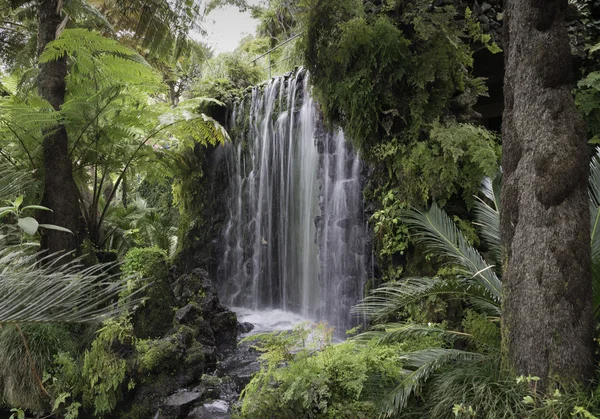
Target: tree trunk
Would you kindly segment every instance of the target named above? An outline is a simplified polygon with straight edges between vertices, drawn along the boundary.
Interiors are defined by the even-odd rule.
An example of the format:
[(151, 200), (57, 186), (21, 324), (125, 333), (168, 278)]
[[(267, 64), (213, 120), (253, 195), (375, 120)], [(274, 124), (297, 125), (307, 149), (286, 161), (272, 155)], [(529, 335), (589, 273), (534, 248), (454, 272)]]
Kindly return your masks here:
[[(52, 253), (60, 251), (72, 252), (78, 250), (79, 244), (78, 235), (81, 215), (76, 185), (72, 175), (72, 163), (69, 156), (67, 131), (62, 124), (44, 132), (43, 153), (45, 182), (44, 187), (43, 205), (48, 207), (54, 212), (47, 212), (42, 215), (44, 222), (61, 226), (70, 229), (75, 235), (53, 230), (45, 230), (42, 242), (42, 247)], [(67, 70), (66, 57), (58, 60), (40, 65), (40, 70), (38, 78), (38, 89), (40, 96), (47, 100), (58, 111), (64, 102)], [(57, 29), (62, 21), (58, 10), (59, 0), (39, 0), (38, 9), (38, 53), (41, 53), (47, 44), (55, 39)]]
[(538, 376), (541, 380), (538, 389), (549, 390), (559, 381), (571, 379), (581, 381), (593, 374), (593, 328), (590, 239), (590, 219), (587, 189), (589, 162), (583, 121), (575, 107), (571, 92), (572, 82), (571, 56), (565, 21), (567, 0), (508, 0), (505, 12), (505, 109), (503, 119), (503, 182), (501, 216), (501, 231), (506, 260), (504, 265), (503, 344), (508, 363), (516, 374)]

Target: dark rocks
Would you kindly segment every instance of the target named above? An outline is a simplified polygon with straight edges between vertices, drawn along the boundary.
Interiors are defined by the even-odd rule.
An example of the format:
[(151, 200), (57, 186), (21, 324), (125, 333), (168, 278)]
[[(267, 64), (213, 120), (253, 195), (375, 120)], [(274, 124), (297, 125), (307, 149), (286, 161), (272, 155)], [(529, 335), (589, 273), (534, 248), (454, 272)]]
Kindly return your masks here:
[(173, 394), (165, 399), (160, 409), (160, 418), (176, 418), (185, 417), (190, 411), (193, 405), (197, 401), (199, 401), (202, 395), (201, 393), (183, 390), (174, 394)]
[(240, 344), (236, 352), (222, 361), (219, 365), (216, 371), (217, 376), (222, 377), (228, 377), (235, 383), (238, 394), (250, 381), (255, 373), (260, 369), (260, 365), (258, 362), (259, 352), (247, 343), (244, 344)]
[(237, 328), (238, 334), (245, 334), (250, 332), (254, 329), (254, 325), (251, 323), (247, 322), (239, 323), (238, 321)]
[(229, 413), (229, 404), (222, 400), (217, 400), (198, 407), (194, 408), (187, 417), (187, 419), (228, 419), (231, 417)]
[(216, 346), (220, 351), (232, 350), (235, 346), (237, 337), (237, 319), (234, 313), (220, 303), (215, 286), (206, 271), (201, 269), (195, 269), (190, 273), (180, 276), (171, 286), (177, 303), (185, 306), (177, 312), (175, 317), (177, 322), (195, 327), (200, 329), (204, 344)]
[(199, 315), (199, 309), (195, 304), (191, 303), (182, 308), (177, 311), (175, 315), (175, 319), (178, 323), (183, 324), (187, 324), (194, 323), (197, 319)]
[[(210, 377), (226, 354), (234, 351), (238, 333), (238, 324), (236, 315), (220, 303), (212, 280), (204, 270), (200, 269), (176, 277), (177, 269), (171, 269), (168, 275), (171, 279), (176, 278), (162, 293), (161, 297), (173, 302), (177, 310), (161, 311), (162, 321), (170, 324), (170, 330), (161, 338), (147, 341), (135, 351), (126, 352), (132, 366), (132, 379), (137, 385), (124, 402), (120, 410), (128, 413), (129, 417), (173, 419), (184, 418), (195, 408), (200, 407), (209, 400), (219, 398), (235, 391), (234, 401), (239, 393), (235, 384), (223, 385), (225, 381), (233, 383), (232, 379), (222, 380), (216, 377), (218, 385), (212, 391)], [(151, 316), (154, 305), (150, 299), (146, 304)], [(202, 410), (203, 414), (213, 413), (214, 408), (210, 406)], [(247, 323), (243, 330), (251, 328)]]

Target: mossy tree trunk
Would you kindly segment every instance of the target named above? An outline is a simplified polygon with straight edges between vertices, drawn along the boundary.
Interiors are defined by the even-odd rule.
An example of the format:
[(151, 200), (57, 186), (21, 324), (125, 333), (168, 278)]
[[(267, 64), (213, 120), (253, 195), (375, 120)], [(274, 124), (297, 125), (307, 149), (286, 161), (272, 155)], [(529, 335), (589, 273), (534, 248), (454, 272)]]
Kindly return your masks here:
[[(60, 124), (53, 128), (45, 131), (43, 146), (44, 178), (45, 178), (43, 204), (53, 211), (41, 213), (44, 222), (61, 226), (70, 229), (74, 234), (51, 230), (46, 230), (41, 245), (51, 253), (62, 251), (72, 252), (78, 249), (79, 242), (77, 236), (79, 231), (80, 215), (79, 199), (76, 185), (72, 173), (72, 164), (69, 154), (67, 132), (64, 125)], [(40, 96), (47, 100), (58, 111), (64, 102), (66, 89), (67, 62), (65, 56), (57, 61), (41, 64), (38, 79), (38, 89)], [(42, 52), (46, 45), (55, 39), (57, 30), (62, 20), (58, 9), (60, 0), (39, 0), (38, 7), (38, 54)]]
[(567, 0), (510, 0), (506, 3), (505, 52), (505, 108), (503, 122), (503, 182), (501, 216), (501, 234), (506, 257), (504, 269), (503, 342), (507, 361), (515, 373), (540, 377), (539, 390), (549, 390), (559, 381), (573, 379), (580, 381), (592, 375), (593, 333), (589, 212), (587, 192), (588, 160), (584, 124), (575, 107), (571, 91), (572, 83), (571, 57), (565, 19)]

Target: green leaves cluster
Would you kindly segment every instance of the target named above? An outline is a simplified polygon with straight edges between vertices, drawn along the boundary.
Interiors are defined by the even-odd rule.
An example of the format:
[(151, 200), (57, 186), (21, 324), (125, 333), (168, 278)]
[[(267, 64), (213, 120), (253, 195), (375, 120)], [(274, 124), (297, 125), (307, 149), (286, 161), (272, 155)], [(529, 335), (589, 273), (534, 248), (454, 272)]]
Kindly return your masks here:
[[(84, 402), (94, 407), (94, 414), (110, 413), (121, 399), (123, 395), (127, 370), (127, 361), (113, 350), (114, 345), (134, 346), (132, 325), (125, 318), (116, 320), (110, 320), (105, 322), (90, 350), (85, 352), (82, 374), (86, 384), (83, 395)], [(133, 383), (127, 385), (132, 388)]]
[[(464, 22), (457, 18), (454, 7), (432, 7), (428, 1), (388, 1), (379, 6), (370, 1), (324, 1), (316, 0), (310, 3), (303, 23), (306, 29), (304, 49), (305, 60), (312, 75), (315, 92), (328, 120), (340, 124), (355, 143), (366, 149), (388, 138), (398, 136), (401, 143), (418, 139), (421, 129), (437, 120), (447, 106), (449, 100), (456, 92), (476, 88), (467, 73), (472, 61), (470, 47), (461, 40), (466, 30)], [(478, 87), (473, 94), (482, 93)]]
[(104, 223), (117, 198), (117, 192), (126, 188), (126, 175), (156, 176), (159, 180), (174, 174), (169, 156), (176, 156), (179, 146), (190, 148), (197, 144), (216, 144), (228, 138), (227, 133), (216, 121), (197, 111), (201, 104), (215, 100), (199, 98), (182, 102), (173, 109), (167, 99), (168, 89), (157, 72), (136, 52), (114, 40), (84, 29), (68, 29), (41, 54), (40, 61), (45, 62), (67, 56), (70, 70), (67, 79), (67, 96), (62, 109), (55, 111), (32, 91), (13, 90), (13, 94), (0, 98), (0, 149), (8, 153), (13, 164), (34, 169), (41, 166), (42, 129), (54, 126), (60, 121), (65, 125), (69, 138), (69, 153), (73, 162), (74, 176), (78, 184), (83, 215), (90, 239), (99, 248), (109, 246), (112, 237), (118, 230), (105, 227)]
[(259, 337), (257, 343), (258, 348), (263, 352), (260, 371), (243, 391), (243, 401), (239, 414), (241, 418), (271, 417), (284, 418), (372, 418), (378, 415), (378, 405), (386, 391), (396, 385), (402, 366), (398, 354), (407, 349), (422, 347), (423, 342), (416, 341), (397, 344), (376, 346), (373, 342), (358, 342), (350, 341), (333, 345), (324, 328), (310, 329), (304, 324), (293, 331)]

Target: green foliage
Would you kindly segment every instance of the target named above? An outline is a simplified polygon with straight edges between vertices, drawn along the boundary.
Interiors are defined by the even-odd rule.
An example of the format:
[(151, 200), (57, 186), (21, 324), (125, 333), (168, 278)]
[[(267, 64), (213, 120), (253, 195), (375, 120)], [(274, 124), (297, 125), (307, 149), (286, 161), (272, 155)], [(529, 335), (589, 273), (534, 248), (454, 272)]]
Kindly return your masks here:
[(477, 312), (471, 309), (465, 311), (466, 312), (462, 322), (464, 331), (472, 336), (477, 350), (482, 351), (488, 350), (491, 348), (500, 348), (500, 331), (498, 322), (491, 322), (486, 314)]
[(339, 344), (331, 344), (330, 331), (320, 328), (312, 331), (302, 326), (291, 332), (284, 332), (248, 338), (258, 340), (258, 346), (263, 353), (261, 357), (261, 369), (242, 393), (243, 400), (239, 417), (258, 418), (371, 418), (377, 416), (378, 406), (385, 391), (395, 385), (402, 369), (398, 354), (404, 351), (425, 346), (418, 340), (408, 341), (402, 344), (376, 345), (372, 342), (347, 341)]
[(421, 206), (434, 200), (445, 206), (448, 201), (470, 209), (482, 178), (496, 174), (500, 155), (499, 140), (494, 133), (470, 123), (469, 109), (486, 90), (484, 80), (476, 78), (470, 72), (473, 62), (470, 40), (483, 44), (493, 51), (498, 51), (467, 9), (465, 18), (452, 6), (420, 0), (410, 1), (332, 1), (306, 0), (301, 22), (305, 32), (302, 42), (302, 48), (316, 96), (328, 122), (340, 125), (361, 152), (361, 157), (369, 160), (375, 169), (371, 175), (368, 198), (377, 204), (372, 221), (375, 233), (377, 256), (385, 280), (396, 280), (407, 267), (400, 264), (412, 256), (410, 234), (402, 219), (402, 212), (412, 206)]
[(85, 352), (82, 373), (86, 385), (83, 396), (84, 403), (94, 409), (95, 414), (110, 413), (122, 398), (125, 391), (131, 389), (134, 384), (131, 380), (126, 386), (127, 361), (119, 354), (118, 347), (133, 347), (135, 343), (132, 324), (126, 319), (122, 318), (115, 320), (107, 320), (99, 331), (97, 337), (90, 350)]
[(171, 291), (168, 273), (167, 252), (156, 247), (151, 248), (133, 248), (126, 254), (121, 270), (131, 278), (128, 293), (143, 288), (142, 293), (145, 299), (144, 303), (136, 308), (133, 314), (133, 319), (135, 335), (140, 338), (160, 338), (172, 327), (172, 315), (175, 302)]
[(244, 89), (250, 86), (257, 84), (266, 78), (265, 73), (257, 65), (248, 63), (253, 59), (249, 54), (244, 54), (242, 50), (238, 53), (223, 53), (205, 63), (202, 72), (204, 81), (209, 80), (229, 80), (235, 89)]
[(136, 349), (139, 355), (138, 358), (138, 367), (141, 373), (155, 372), (162, 368), (168, 368), (168, 364), (172, 357), (177, 345), (174, 341), (164, 339), (155, 341), (141, 340), (137, 342)]
[(17, 325), (5, 325), (0, 331), (0, 366), (1, 398), (5, 404), (16, 406), (37, 411), (43, 411), (47, 406), (48, 400), (42, 385), (43, 372), (51, 366), (55, 355), (60, 351), (74, 350), (75, 345), (74, 338), (65, 326), (48, 324), (27, 324), (21, 326), (22, 336)]
[(588, 125), (589, 136), (591, 144), (600, 144), (600, 72), (594, 71), (583, 77), (578, 83), (575, 92), (575, 102), (577, 106), (583, 114)]
[(471, 85), (466, 68), (472, 65), (471, 50), (461, 39), (465, 34), (464, 22), (456, 18), (456, 11), (450, 6), (434, 7), (427, 1), (406, 2), (392, 1), (379, 8), (371, 1), (337, 1), (311, 2), (303, 21), (306, 31), (304, 49), (304, 56), (312, 76), (316, 94), (328, 120), (339, 123), (356, 143), (367, 149), (381, 141), (399, 135), (401, 143), (417, 139), (423, 127), (436, 121), (456, 91), (466, 91)]
[(472, 205), (482, 179), (487, 176), (492, 178), (497, 171), (500, 154), (500, 147), (495, 134), (481, 127), (469, 124), (443, 124), (437, 123), (432, 126), (428, 141), (422, 141), (406, 145), (394, 138), (388, 142), (382, 143), (373, 147), (373, 152), (379, 161), (385, 162), (390, 178), (397, 182), (396, 193), (397, 199), (404, 202), (421, 203), (425, 202), (431, 197), (443, 203), (455, 194), (460, 193), (467, 204)]
[(122, 272), (128, 276), (134, 276), (138, 278), (161, 278), (167, 276), (167, 255), (164, 250), (160, 249), (156, 246), (151, 248), (135, 248), (130, 250), (125, 257), (122, 267)]

